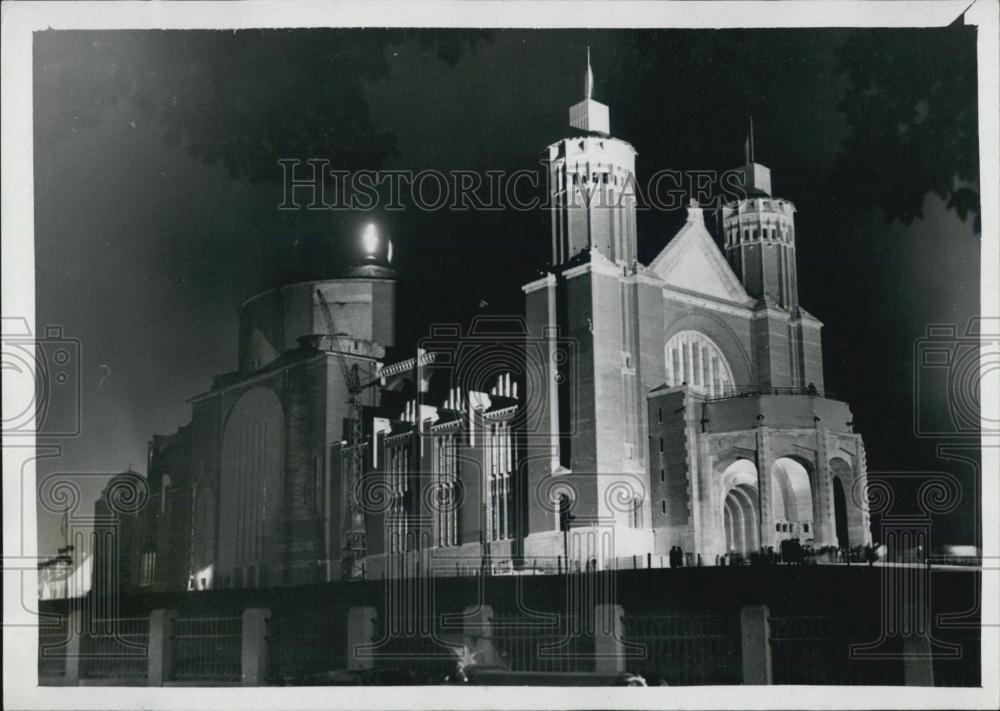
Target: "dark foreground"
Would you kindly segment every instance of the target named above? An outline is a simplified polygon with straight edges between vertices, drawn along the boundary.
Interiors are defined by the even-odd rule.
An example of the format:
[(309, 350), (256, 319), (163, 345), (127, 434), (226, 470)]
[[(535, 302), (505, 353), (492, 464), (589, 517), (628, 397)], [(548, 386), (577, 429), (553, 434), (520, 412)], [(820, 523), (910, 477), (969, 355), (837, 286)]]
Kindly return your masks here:
[(742, 683), (979, 686), (979, 570), (956, 568), (929, 569), (919, 566), (846, 566), (842, 565), (660, 569), (564, 575), (418, 579), (278, 588), (149, 594), (122, 599), (90, 597), (81, 601), (43, 601), (38, 671), (43, 684), (225, 685), (230, 684), (431, 684), (442, 683), (626, 685), (638, 675), (649, 685), (736, 684)]

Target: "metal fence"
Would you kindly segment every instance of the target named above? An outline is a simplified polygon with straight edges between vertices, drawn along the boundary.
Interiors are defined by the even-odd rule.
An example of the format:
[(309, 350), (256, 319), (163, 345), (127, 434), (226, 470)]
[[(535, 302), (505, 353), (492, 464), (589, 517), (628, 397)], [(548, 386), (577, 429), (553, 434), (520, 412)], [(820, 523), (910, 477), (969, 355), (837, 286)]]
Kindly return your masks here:
[(943, 648), (934, 649), (934, 656), (932, 661), (935, 686), (964, 687), (978, 687), (982, 684), (981, 663), (981, 635), (982, 631), (980, 627), (938, 627), (934, 632), (934, 639), (939, 642), (960, 647), (957, 656), (950, 656)]
[(667, 614), (635, 611), (624, 616), (626, 668), (630, 671), (641, 674), (651, 686), (664, 682), (670, 685), (737, 684), (742, 683), (741, 631), (738, 615), (734, 612), (706, 614)]
[(149, 617), (124, 618), (96, 619), (89, 624), (88, 633), (81, 639), (81, 677), (85, 679), (117, 680), (142, 682), (146, 680), (148, 667)]
[(302, 613), (276, 613), (269, 619), (267, 633), (268, 667), (267, 680), (272, 683), (301, 683), (308, 680), (309, 675), (347, 667), (347, 648), (346, 612), (333, 609), (326, 609)]
[(879, 658), (852, 650), (852, 645), (872, 644), (880, 640), (882, 627), (880, 616), (874, 615), (859, 616), (771, 616), (770, 621), (770, 641), (772, 652), (773, 684), (873, 685), (903, 685), (902, 644), (897, 640), (888, 639), (878, 647), (878, 653), (887, 657)]
[(580, 615), (551, 614), (528, 615), (522, 612), (495, 612), (493, 623), (493, 642), (512, 670), (519, 671), (576, 672), (595, 670), (595, 648), (593, 631), (589, 629), (585, 619)]
[(374, 664), (381, 669), (392, 671), (381, 678), (392, 680), (388, 683), (442, 683), (447, 675), (454, 673), (461, 649), (461, 623), (451, 613), (440, 613), (387, 620), (380, 616), (375, 621), (374, 645), (372, 651), (375, 656)]
[(46, 615), (41, 617), (39, 622), (38, 675), (40, 679), (44, 677), (65, 677), (67, 646), (70, 634), (68, 619), (66, 615)]
[(173, 681), (202, 681), (225, 682), (240, 681), (241, 675), (242, 617), (199, 617), (176, 619), (173, 637)]

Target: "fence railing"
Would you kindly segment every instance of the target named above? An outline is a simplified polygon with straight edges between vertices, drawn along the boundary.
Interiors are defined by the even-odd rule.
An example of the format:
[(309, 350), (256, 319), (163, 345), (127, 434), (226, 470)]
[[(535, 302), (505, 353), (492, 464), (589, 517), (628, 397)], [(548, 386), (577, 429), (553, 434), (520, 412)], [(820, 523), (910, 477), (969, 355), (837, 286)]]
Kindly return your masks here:
[(579, 615), (558, 614), (530, 616), (520, 612), (496, 612), (493, 619), (493, 638), (496, 648), (508, 664), (511, 670), (541, 672), (574, 672), (594, 670), (595, 642), (593, 632)]
[(67, 647), (70, 638), (69, 621), (67, 615), (47, 615), (41, 618), (39, 624), (38, 669), (39, 678), (47, 677), (54, 678), (65, 676)]
[(807, 387), (760, 387), (751, 385), (743, 386), (728, 386), (720, 395), (705, 397), (705, 400), (710, 402), (743, 397), (768, 396), (798, 396), (807, 395), (820, 397), (833, 400), (837, 397), (833, 392)]
[[(738, 609), (706, 612), (661, 611), (648, 605), (637, 609), (605, 604), (572, 612), (530, 613), (481, 605), (456, 612), (407, 616), (399, 625), (370, 606), (270, 612), (262, 608), (246, 609), (240, 617), (180, 617), (162, 608), (148, 616), (82, 622), (80, 613), (45, 617), (39, 629), (38, 670), (42, 683), (71, 684), (86, 681), (151, 684), (310, 683), (312, 674), (350, 669), (345, 677), (397, 684), (440, 683), (455, 670), (461, 655), (469, 665), (477, 663), (473, 653), (487, 653), (490, 664), (502, 664), (516, 672), (589, 672), (622, 669), (642, 675), (650, 684), (686, 685), (756, 683), (828, 685), (898, 685), (979, 686), (980, 629), (953, 627), (922, 636), (921, 651), (914, 653), (914, 639), (884, 635), (881, 617), (873, 614), (770, 614), (764, 604), (745, 605)], [(948, 654), (941, 644), (959, 644)], [(367, 650), (362, 656), (351, 656), (351, 650)], [(366, 676), (349, 676), (364, 669)]]
[(304, 613), (287, 613), (277, 614), (269, 618), (266, 638), (268, 667), (267, 678), (270, 683), (301, 683), (313, 674), (345, 668), (347, 664), (346, 641), (346, 610), (327, 609)]
[(447, 627), (444, 622), (449, 613), (440, 612), (399, 619), (386, 619), (379, 615), (374, 622), (374, 666), (384, 670), (394, 670), (387, 678), (392, 679), (394, 683), (441, 683), (447, 675), (454, 673), (461, 643), (460, 629), (454, 630)]
[(901, 641), (889, 639), (879, 650), (886, 658), (862, 655), (851, 649), (853, 645), (871, 644), (880, 640), (882, 625), (878, 615), (858, 615), (854, 616), (770, 616), (770, 641), (773, 664), (773, 683), (778, 684), (871, 685), (903, 685), (904, 673)]
[(933, 677), (935, 686), (960, 687), (979, 687), (983, 681), (980, 666), (977, 662), (981, 657), (981, 629), (977, 627), (938, 627), (934, 635), (937, 640), (944, 644), (958, 645), (959, 649), (956, 656), (948, 656), (942, 652), (935, 655), (933, 659)]
[(81, 640), (81, 678), (88, 679), (117, 680), (142, 682), (146, 680), (148, 671), (149, 617), (130, 617), (126, 618), (96, 619), (91, 622), (88, 631)]
[(177, 619), (174, 626), (173, 643), (173, 681), (214, 681), (231, 682), (240, 680), (241, 672), (242, 617), (194, 617)]
[(650, 685), (665, 682), (669, 685), (729, 684), (743, 683), (740, 623), (736, 612), (713, 614), (665, 614), (654, 612), (631, 612), (624, 616), (626, 666), (628, 670), (642, 675)]

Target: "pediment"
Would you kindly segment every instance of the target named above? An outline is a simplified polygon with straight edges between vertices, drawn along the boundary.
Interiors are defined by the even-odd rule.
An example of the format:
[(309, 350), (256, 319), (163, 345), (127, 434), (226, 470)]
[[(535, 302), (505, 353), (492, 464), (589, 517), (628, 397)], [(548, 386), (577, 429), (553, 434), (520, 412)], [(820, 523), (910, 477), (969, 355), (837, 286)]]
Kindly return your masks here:
[(653, 261), (649, 266), (650, 270), (667, 285), (699, 294), (742, 304), (749, 304), (752, 300), (718, 248), (705, 226), (700, 214), (689, 216), (688, 221)]

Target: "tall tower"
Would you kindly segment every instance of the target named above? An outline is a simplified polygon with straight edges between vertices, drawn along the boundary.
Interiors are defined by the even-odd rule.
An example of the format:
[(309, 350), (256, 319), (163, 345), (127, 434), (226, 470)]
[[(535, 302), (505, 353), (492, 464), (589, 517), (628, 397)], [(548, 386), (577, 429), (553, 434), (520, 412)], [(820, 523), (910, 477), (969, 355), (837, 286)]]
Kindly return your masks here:
[(804, 388), (810, 385), (822, 390), (823, 380), (820, 332), (822, 324), (799, 306), (798, 293), (794, 215), (795, 207), (790, 201), (772, 196), (770, 169), (755, 161), (753, 150), (753, 123), (746, 145), (746, 163), (741, 170), (745, 195), (723, 206), (724, 249), (729, 263), (740, 279), (749, 295), (757, 300), (756, 315), (751, 328), (757, 385), (766, 388)]
[(528, 422), (528, 531), (524, 551), (525, 559), (559, 556), (571, 567), (613, 568), (617, 559), (642, 554), (652, 548), (652, 531), (643, 525), (649, 518), (645, 401), (640, 388), (640, 313), (650, 319), (663, 299), (660, 287), (642, 283), (636, 260), (635, 185), (635, 150), (626, 142), (609, 136), (608, 106), (593, 100), (593, 76), (588, 54), (584, 100), (569, 109), (569, 123), (576, 133), (549, 146), (551, 205), (552, 264), (545, 276), (523, 286), (527, 325), (532, 336), (546, 343), (548, 352), (538, 371), (526, 378), (527, 402), (534, 418)]
[(586, 249), (596, 250), (613, 263), (631, 265), (636, 257), (635, 192), (635, 149), (627, 142), (610, 137), (609, 107), (593, 99), (593, 75), (588, 51), (584, 100), (569, 109), (569, 125), (581, 132), (576, 137), (562, 139), (547, 148), (549, 169), (550, 205), (552, 212), (552, 266), (564, 264)]
[(794, 310), (798, 304), (794, 219), (795, 207), (790, 201), (772, 197), (770, 169), (754, 161), (752, 135), (748, 141), (745, 165), (741, 169), (745, 196), (723, 206), (724, 242), (727, 259), (752, 297), (769, 302), (783, 309)]

